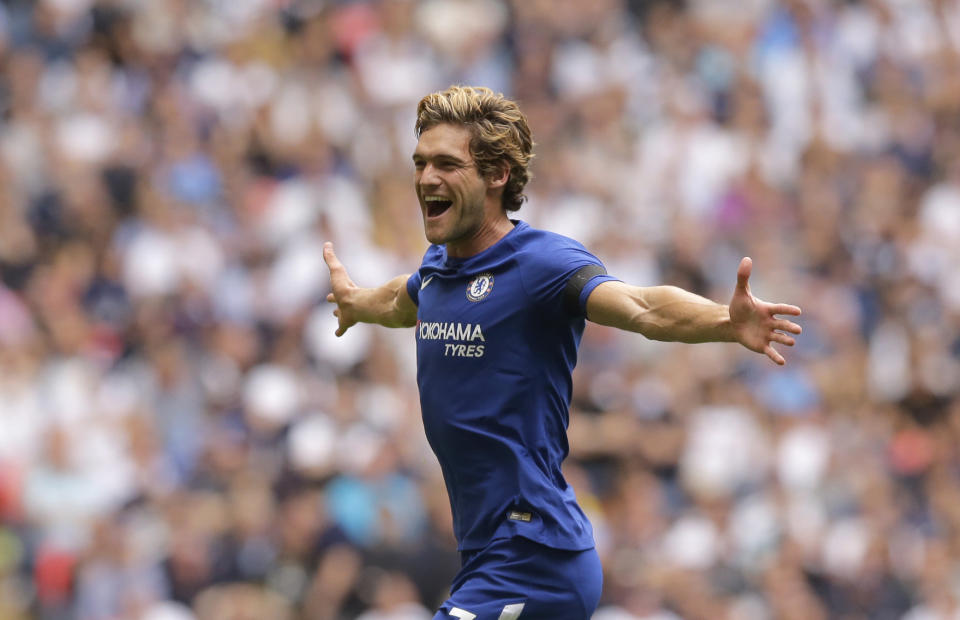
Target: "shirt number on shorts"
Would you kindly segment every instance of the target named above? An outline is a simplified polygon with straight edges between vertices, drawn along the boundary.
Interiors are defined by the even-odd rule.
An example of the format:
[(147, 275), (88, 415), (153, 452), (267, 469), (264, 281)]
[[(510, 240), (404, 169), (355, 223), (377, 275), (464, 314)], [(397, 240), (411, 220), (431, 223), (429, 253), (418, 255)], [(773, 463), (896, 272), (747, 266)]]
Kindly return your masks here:
[[(498, 620), (517, 620), (523, 610), (525, 603), (507, 604), (503, 609)], [(474, 620), (476, 615), (468, 611), (455, 607), (448, 614), (461, 620)]]

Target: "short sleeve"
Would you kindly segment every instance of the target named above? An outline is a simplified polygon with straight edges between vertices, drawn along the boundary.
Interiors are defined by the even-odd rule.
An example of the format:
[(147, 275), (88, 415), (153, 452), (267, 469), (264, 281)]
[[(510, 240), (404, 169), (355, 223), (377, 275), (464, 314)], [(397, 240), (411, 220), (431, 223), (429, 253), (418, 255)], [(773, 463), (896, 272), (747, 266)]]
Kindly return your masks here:
[(421, 276), (419, 270), (411, 274), (406, 283), (407, 292), (414, 304), (419, 306), (419, 299), (418, 299), (421, 281)]
[[(607, 274), (602, 262), (576, 241), (558, 235), (554, 238), (525, 252), (520, 264), (525, 289), (546, 311), (560, 313), (569, 316), (586, 317), (586, 301), (592, 291), (601, 283), (618, 279)], [(570, 279), (582, 269), (590, 266), (596, 266), (601, 268), (585, 282), (579, 293), (577, 307), (568, 309), (563, 299)]]
[(593, 276), (582, 288), (579, 293), (578, 300), (578, 304), (579, 316), (586, 317), (586, 307), (587, 301), (590, 295), (597, 286), (605, 282), (614, 281), (620, 281), (620, 279), (605, 273)]

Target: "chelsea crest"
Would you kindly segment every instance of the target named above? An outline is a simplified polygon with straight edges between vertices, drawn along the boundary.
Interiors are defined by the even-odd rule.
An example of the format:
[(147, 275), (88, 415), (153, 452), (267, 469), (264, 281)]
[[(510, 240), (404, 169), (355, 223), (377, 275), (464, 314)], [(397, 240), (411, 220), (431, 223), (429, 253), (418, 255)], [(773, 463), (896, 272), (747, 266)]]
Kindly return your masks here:
[(466, 294), (467, 299), (472, 302), (476, 302), (480, 301), (489, 295), (492, 290), (494, 282), (494, 276), (490, 273), (484, 273), (477, 276), (470, 281), (467, 287)]

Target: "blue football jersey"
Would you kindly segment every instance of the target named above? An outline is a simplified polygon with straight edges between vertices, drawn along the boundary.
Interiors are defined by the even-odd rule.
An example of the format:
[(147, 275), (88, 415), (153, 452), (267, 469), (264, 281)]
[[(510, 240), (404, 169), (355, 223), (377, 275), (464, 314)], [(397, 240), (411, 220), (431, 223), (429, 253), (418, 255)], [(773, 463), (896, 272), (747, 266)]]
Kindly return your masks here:
[(416, 331), (419, 393), (426, 436), (439, 461), (451, 502), (455, 532), (460, 550), (479, 549), (496, 539), (520, 536), (557, 549), (581, 550), (594, 547), (592, 528), (560, 470), (568, 451), (566, 432), (572, 387), (571, 376), (585, 323), (585, 302), (596, 285), (615, 278), (598, 274), (587, 280), (573, 309), (564, 303), (564, 293), (571, 276), (589, 265), (603, 265), (578, 242), (563, 236), (533, 228), (517, 221), (513, 230), (491, 247), (469, 258), (450, 258), (442, 244), (429, 247), (419, 270), (408, 279), (407, 290), (418, 307)]

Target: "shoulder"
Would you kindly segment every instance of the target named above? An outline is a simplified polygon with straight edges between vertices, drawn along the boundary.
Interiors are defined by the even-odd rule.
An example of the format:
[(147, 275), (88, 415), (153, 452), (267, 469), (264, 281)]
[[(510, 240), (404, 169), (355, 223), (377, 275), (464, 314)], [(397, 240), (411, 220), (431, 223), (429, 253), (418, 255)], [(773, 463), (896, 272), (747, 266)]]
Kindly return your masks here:
[(419, 291), (424, 278), (429, 276), (430, 273), (441, 270), (443, 264), (445, 255), (443, 246), (434, 245), (430, 245), (425, 252), (419, 268), (411, 273), (406, 283), (406, 290), (408, 295), (415, 305), (419, 305)]
[(514, 251), (519, 263), (526, 268), (565, 271), (575, 265), (581, 265), (587, 263), (599, 263), (598, 259), (585, 248), (579, 241), (560, 234), (527, 226), (520, 233), (515, 240)]
[(527, 256), (532, 259), (546, 260), (555, 257), (570, 253), (588, 253), (587, 249), (578, 241), (569, 237), (550, 231), (534, 228), (525, 224), (523, 229), (519, 231), (515, 240), (514, 249), (517, 254)]
[(514, 247), (514, 254), (522, 282), (525, 288), (532, 297), (545, 303), (547, 308), (558, 308), (562, 307), (559, 303), (571, 277), (587, 266), (596, 266), (603, 270), (603, 263), (585, 248), (580, 242), (560, 234), (528, 227), (518, 232)]

